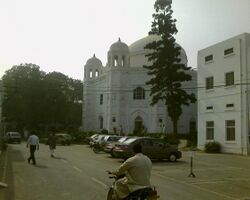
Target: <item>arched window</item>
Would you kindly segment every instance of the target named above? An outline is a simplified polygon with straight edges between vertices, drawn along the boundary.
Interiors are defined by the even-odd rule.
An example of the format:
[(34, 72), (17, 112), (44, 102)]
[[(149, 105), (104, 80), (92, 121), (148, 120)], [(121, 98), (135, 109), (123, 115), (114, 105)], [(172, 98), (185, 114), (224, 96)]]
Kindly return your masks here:
[(99, 76), (99, 72), (96, 68), (95, 75), (95, 77), (98, 77)]
[(118, 56), (115, 56), (114, 59), (114, 66), (117, 67), (118, 65)]
[(144, 88), (140, 87), (136, 87), (138, 88), (134, 89), (133, 94), (133, 98), (136, 99), (145, 99), (145, 92)]
[(122, 56), (122, 67), (126, 66), (125, 65), (125, 56)]
[(93, 73), (91, 69), (90, 72), (89, 77), (92, 78), (93, 77)]

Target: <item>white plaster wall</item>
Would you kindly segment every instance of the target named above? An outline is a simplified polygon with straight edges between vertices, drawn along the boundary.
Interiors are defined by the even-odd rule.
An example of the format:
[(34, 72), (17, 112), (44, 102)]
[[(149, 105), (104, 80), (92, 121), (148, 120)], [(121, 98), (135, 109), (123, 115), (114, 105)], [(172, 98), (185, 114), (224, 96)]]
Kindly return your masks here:
[[(245, 91), (245, 83), (250, 81), (246, 79), (246, 63), (243, 62), (246, 60), (246, 48), (244, 48), (246, 35), (243, 34), (238, 36), (211, 46), (198, 52), (198, 130), (198, 148), (203, 149), (206, 142), (208, 142), (205, 137), (206, 131), (206, 121), (214, 120), (214, 140), (220, 142), (222, 145), (222, 150), (225, 152), (246, 154), (246, 138), (244, 139), (247, 130), (246, 118), (247, 120), (246, 109), (247, 105)], [(225, 120), (229, 120), (233, 118), (236, 122), (236, 137), (235, 141), (226, 141)], [(225, 73), (229, 72), (234, 70), (234, 79), (236, 85), (227, 87), (224, 86), (225, 82)], [(214, 89), (209, 90), (205, 90), (205, 79), (210, 76), (214, 76)], [(233, 47), (235, 52), (229, 56), (224, 56), (224, 50)], [(211, 54), (213, 54), (213, 61), (209, 63), (205, 63), (205, 57)], [(234, 103), (234, 109), (226, 109), (226, 104)], [(213, 111), (207, 111), (206, 106), (213, 106)]]

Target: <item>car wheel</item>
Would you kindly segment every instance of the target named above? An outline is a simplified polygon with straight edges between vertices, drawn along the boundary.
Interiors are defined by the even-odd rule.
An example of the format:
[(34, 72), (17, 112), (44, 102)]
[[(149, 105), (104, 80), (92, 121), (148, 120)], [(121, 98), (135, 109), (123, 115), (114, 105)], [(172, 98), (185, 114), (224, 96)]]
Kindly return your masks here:
[(112, 148), (110, 153), (113, 158), (115, 158), (116, 157), (113, 151), (113, 150)]
[(171, 162), (175, 162), (177, 159), (177, 157), (175, 153), (171, 153), (169, 156), (168, 160)]

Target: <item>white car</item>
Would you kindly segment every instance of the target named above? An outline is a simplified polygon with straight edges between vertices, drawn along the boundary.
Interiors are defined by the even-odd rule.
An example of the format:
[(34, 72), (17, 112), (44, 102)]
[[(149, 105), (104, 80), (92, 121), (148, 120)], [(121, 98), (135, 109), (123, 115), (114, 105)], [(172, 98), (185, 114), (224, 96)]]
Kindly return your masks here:
[(20, 144), (21, 142), (21, 136), (19, 132), (7, 132), (6, 134), (6, 138), (9, 144), (10, 143), (16, 143)]

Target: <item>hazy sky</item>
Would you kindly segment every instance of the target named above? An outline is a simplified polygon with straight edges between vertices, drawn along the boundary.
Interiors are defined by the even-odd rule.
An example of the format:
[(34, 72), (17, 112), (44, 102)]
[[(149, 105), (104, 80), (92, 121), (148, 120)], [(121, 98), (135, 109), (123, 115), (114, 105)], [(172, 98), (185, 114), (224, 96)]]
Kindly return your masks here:
[[(43, 71), (48, 72), (57, 71), (76, 79), (83, 79), (83, 68), (87, 60), (95, 54), (102, 62), (106, 66), (107, 58), (107, 52), (111, 44), (117, 41), (119, 36), (123, 42), (129, 45), (135, 41), (147, 35), (150, 29), (152, 20), (152, 15), (154, 11), (153, 7), (155, 0), (41, 0), (0, 0), (0, 77), (9, 69), (14, 65), (22, 63), (31, 63), (39, 65)], [(213, 44), (245, 32), (250, 33), (250, 0), (173, 0), (172, 6), (177, 23), (178, 32), (176, 36), (177, 41), (185, 50), (187, 54), (189, 62), (189, 66), (196, 68), (197, 58), (197, 51)]]

